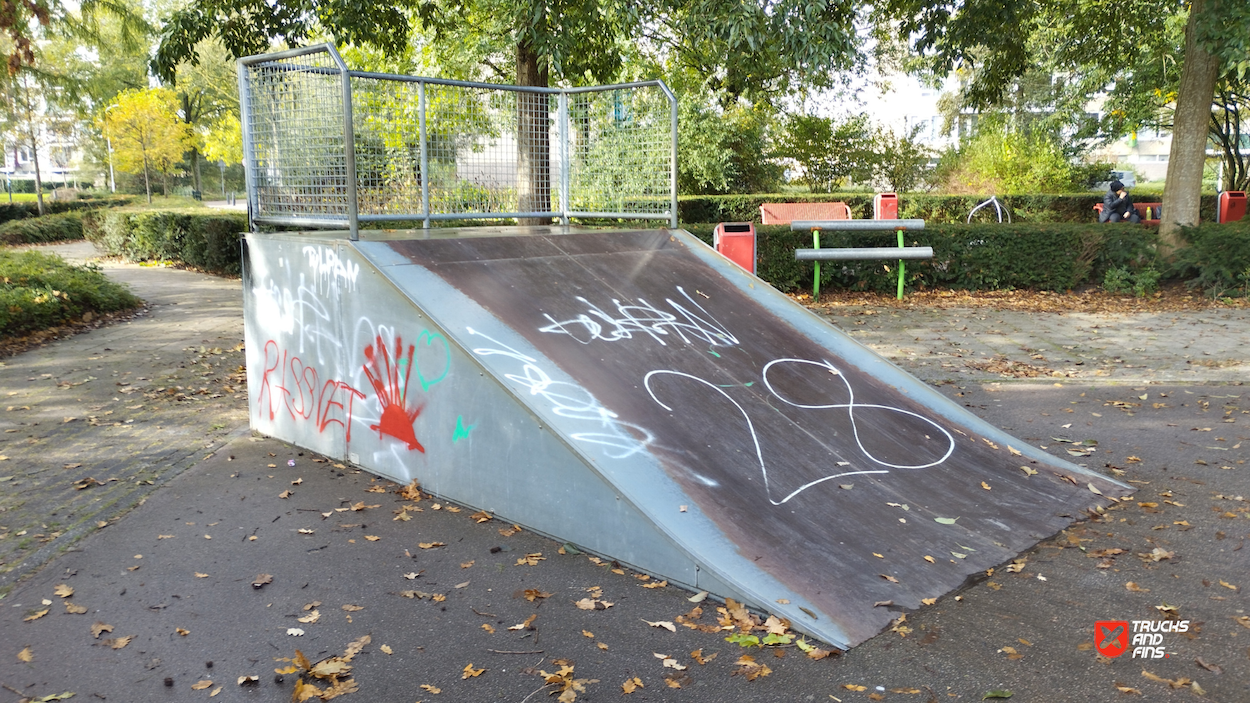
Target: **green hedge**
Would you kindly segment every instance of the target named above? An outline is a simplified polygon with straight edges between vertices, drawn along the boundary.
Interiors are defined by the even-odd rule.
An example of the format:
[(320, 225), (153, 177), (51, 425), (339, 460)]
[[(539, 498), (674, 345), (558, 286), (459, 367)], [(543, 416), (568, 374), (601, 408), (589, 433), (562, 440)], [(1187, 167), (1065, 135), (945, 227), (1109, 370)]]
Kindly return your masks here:
[(238, 275), (241, 269), (239, 237), (247, 230), (246, 216), (240, 213), (191, 211), (110, 209), (88, 213), (84, 219), (85, 236), (106, 253), (137, 261), (156, 260), (178, 261), (199, 269), (219, 274)]
[[(871, 218), (873, 194), (867, 193), (829, 194), (768, 194), (705, 196), (686, 196), (679, 198), (679, 216), (681, 221), (690, 223), (760, 221), (759, 208), (762, 203), (785, 202), (845, 202), (856, 219)], [(1092, 192), (1087, 194), (1005, 196), (998, 199), (1010, 210), (1013, 222), (1032, 223), (1096, 223), (1093, 205), (1102, 202), (1102, 194)], [(901, 194), (899, 218), (919, 218), (931, 223), (965, 223), (971, 210), (989, 197), (933, 194)], [(1200, 214), (1204, 221), (1213, 221), (1215, 216), (1215, 195), (1203, 196)], [(987, 222), (998, 219), (991, 208), (984, 208), (976, 214), (978, 221)], [(1138, 196), (1137, 201), (1154, 202), (1154, 196)]]
[(13, 220), (0, 224), (0, 245), (25, 244), (34, 244), (83, 239), (82, 213), (78, 212), (65, 212), (27, 219)]
[(1179, 252), (1173, 274), (1187, 279), (1190, 286), (1196, 288), (1213, 297), (1232, 296), (1244, 297), (1250, 295), (1250, 218), (1226, 224), (1205, 224), (1181, 230), (1189, 245)]
[[(129, 196), (108, 196), (110, 197), (68, 201), (55, 201), (45, 198), (44, 209), (44, 216), (72, 212), (78, 212), (108, 207), (117, 207), (127, 205), (133, 202), (134, 198)], [(38, 205), (35, 201), (12, 202), (0, 202), (0, 224), (16, 220), (39, 217)]]
[[(1074, 224), (952, 225), (936, 224), (905, 235), (908, 246), (932, 246), (934, 259), (906, 262), (906, 285), (911, 288), (1067, 290), (1092, 280), (1098, 281), (1109, 267), (1124, 266), (1135, 269), (1154, 264), (1158, 230), (1149, 227)], [(813, 247), (810, 231), (791, 231), (788, 225), (757, 226), (757, 275), (784, 292), (812, 286), (813, 263), (794, 261), (794, 249)], [(878, 261), (826, 262), (822, 264), (821, 286), (887, 292), (896, 289), (896, 260)], [(821, 236), (821, 248), (850, 247), (892, 247), (898, 245), (895, 232), (824, 232)], [(688, 230), (710, 244), (713, 224), (686, 225)]]
[(0, 251), (0, 337), (14, 336), (49, 327), (83, 316), (87, 312), (100, 313), (117, 311), (137, 306), (141, 301), (122, 286), (107, 279), (98, 267), (69, 265), (57, 256), (34, 251)]

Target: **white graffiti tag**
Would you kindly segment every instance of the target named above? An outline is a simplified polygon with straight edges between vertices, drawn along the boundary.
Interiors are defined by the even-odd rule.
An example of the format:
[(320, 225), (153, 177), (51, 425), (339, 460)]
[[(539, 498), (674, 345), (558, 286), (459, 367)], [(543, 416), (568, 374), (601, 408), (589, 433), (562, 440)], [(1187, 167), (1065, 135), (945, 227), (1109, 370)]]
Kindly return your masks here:
[(738, 344), (738, 340), (688, 294), (680, 285), (677, 290), (690, 305), (666, 297), (665, 301), (676, 313), (661, 310), (640, 297), (636, 304), (613, 299), (615, 314), (605, 311), (581, 296), (576, 298), (588, 307), (587, 311), (567, 320), (557, 320), (549, 314), (543, 315), (552, 323), (539, 329), (543, 332), (569, 335), (583, 345), (598, 340), (610, 342), (632, 339), (635, 334), (649, 336), (662, 345), (666, 344), (664, 337), (675, 338), (686, 344), (699, 343), (725, 347)]
[(319, 293), (338, 293), (340, 289), (351, 292), (355, 291), (360, 269), (359, 263), (341, 258), (335, 250), (329, 247), (308, 245), (303, 248), (303, 253), (307, 259), (308, 266), (312, 270)]
[(643, 451), (652, 441), (652, 435), (642, 427), (619, 421), (617, 414), (604, 407), (585, 389), (575, 384), (554, 380), (538, 366), (536, 360), (472, 328), (466, 328), (469, 334), (482, 337), (496, 346), (476, 348), (472, 352), (481, 357), (501, 356), (519, 362), (521, 367), (517, 373), (505, 373), (503, 377), (519, 386), (531, 395), (539, 397), (551, 404), (551, 410), (556, 416), (584, 422), (593, 427), (595, 431), (575, 432), (570, 435), (574, 440), (604, 447), (607, 458), (622, 459)]
[[(884, 405), (855, 403), (853, 388), (843, 374), (829, 362), (787, 358), (772, 361), (765, 365), (762, 374), (764, 384), (770, 393), (779, 400), (795, 407), (807, 409), (846, 409), (852, 428), (856, 444), (866, 458), (887, 469), (844, 472), (825, 476), (800, 486), (778, 501), (773, 498), (769, 481), (768, 469), (762, 452), (756, 430), (746, 410), (723, 389), (705, 380), (686, 373), (670, 370), (657, 370), (649, 372), (644, 378), (644, 384), (653, 401), (669, 412), (673, 412), (673, 408), (661, 401), (652, 387), (653, 380), (656, 376), (669, 375), (688, 379), (704, 385), (720, 394), (737, 408), (744, 418), (753, 443), (756, 457), (762, 476), (768, 499), (774, 506), (784, 504), (805, 490), (820, 483), (845, 476), (863, 474), (886, 474), (891, 469), (924, 469), (942, 464), (954, 451), (955, 441), (952, 435), (931, 419), (908, 410)], [(861, 440), (855, 416), (856, 409), (880, 409), (912, 416), (930, 424), (948, 440), (948, 448), (941, 458), (927, 463), (908, 465), (890, 463), (877, 458), (866, 448)], [(796, 403), (784, 397), (773, 388), (768, 377), (769, 372), (775, 365), (788, 363), (807, 364), (823, 368), (843, 381), (849, 394), (848, 402), (812, 405)]]

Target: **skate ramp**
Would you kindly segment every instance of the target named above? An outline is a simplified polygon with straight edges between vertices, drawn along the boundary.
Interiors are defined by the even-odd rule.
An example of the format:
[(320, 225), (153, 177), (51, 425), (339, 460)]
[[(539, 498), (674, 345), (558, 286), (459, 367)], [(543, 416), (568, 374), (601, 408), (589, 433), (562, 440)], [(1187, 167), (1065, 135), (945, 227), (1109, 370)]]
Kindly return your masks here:
[(585, 232), (556, 228), (476, 228), (386, 233), (356, 242), (322, 236), (249, 235), (247, 243), (249, 389), (255, 428), (404, 482), (415, 479), (430, 491), (677, 583), (785, 616), (797, 629), (844, 648), (877, 634), (897, 613), (874, 603), (914, 609), (1011, 558), (1130, 488), (1030, 447), (977, 418), (678, 229)]

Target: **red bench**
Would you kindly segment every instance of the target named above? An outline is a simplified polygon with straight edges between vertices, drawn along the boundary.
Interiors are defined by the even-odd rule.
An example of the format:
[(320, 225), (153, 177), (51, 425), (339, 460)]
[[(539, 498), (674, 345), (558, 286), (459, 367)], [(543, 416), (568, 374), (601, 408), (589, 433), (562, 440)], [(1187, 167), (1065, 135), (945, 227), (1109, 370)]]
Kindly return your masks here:
[(760, 205), (761, 223), (766, 225), (773, 224), (787, 224), (797, 221), (815, 221), (846, 220), (853, 219), (847, 204), (843, 202), (805, 202), (803, 203), (765, 203)]
[[(1134, 207), (1141, 218), (1140, 224), (1157, 226), (1161, 223), (1158, 217), (1162, 203), (1158, 202), (1149, 202), (1147, 203), (1134, 203)], [(1098, 203), (1093, 206), (1093, 210), (1100, 215), (1104, 207), (1103, 203)]]

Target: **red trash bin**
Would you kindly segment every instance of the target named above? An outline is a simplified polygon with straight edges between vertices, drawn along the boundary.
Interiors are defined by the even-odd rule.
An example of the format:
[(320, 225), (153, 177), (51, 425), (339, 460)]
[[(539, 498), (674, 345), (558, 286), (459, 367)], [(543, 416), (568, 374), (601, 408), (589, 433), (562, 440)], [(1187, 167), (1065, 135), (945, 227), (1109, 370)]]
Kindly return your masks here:
[(874, 196), (873, 204), (874, 210), (874, 219), (898, 219), (898, 196), (894, 193), (881, 193)]
[(727, 223), (722, 222), (717, 225), (714, 231), (714, 248), (721, 254), (754, 275), (756, 271), (756, 235), (753, 222)]
[(1225, 223), (1241, 220), (1247, 213), (1247, 200), (1245, 191), (1226, 191), (1219, 194), (1217, 223)]

